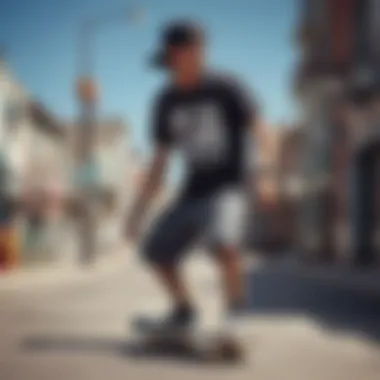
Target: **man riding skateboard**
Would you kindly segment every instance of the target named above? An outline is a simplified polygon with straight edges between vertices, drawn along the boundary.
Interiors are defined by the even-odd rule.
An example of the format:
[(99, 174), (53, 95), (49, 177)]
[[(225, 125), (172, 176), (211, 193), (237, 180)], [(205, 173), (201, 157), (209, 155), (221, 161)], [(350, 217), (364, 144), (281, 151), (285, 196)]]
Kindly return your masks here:
[(247, 211), (246, 185), (253, 181), (249, 175), (248, 144), (252, 139), (252, 129), (256, 119), (256, 108), (245, 90), (234, 78), (211, 72), (207, 69), (205, 55), (206, 40), (204, 32), (197, 24), (187, 21), (177, 21), (170, 24), (164, 29), (160, 51), (154, 55), (153, 64), (167, 73), (167, 85), (161, 90), (154, 104), (152, 134), (154, 153), (147, 180), (140, 191), (127, 221), (126, 230), (128, 239), (135, 239), (148, 206), (160, 187), (170, 154), (176, 149), (183, 155), (187, 166), (187, 177), (179, 197), (158, 219), (144, 241), (142, 252), (157, 278), (167, 291), (173, 303), (173, 310), (164, 318), (158, 321), (145, 321), (153, 330), (156, 326), (160, 331), (186, 329), (195, 321), (196, 313), (179, 271), (179, 264), (193, 245), (202, 239), (218, 264), (222, 275), (225, 295), (227, 315), (233, 317), (240, 314), (244, 307), (243, 277), (240, 252), (245, 225), (244, 221)]

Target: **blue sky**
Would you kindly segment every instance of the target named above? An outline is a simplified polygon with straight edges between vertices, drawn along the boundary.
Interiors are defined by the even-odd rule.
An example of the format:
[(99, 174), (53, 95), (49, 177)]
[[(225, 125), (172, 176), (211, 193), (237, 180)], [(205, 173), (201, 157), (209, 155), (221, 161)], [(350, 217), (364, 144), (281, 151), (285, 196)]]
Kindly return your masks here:
[[(292, 37), (297, 15), (296, 10), (296, 0), (145, 0), (143, 6), (149, 15), (142, 25), (131, 25), (120, 21), (106, 27), (99, 32), (94, 50), (95, 72), (99, 82), (101, 95), (100, 113), (105, 116), (120, 115), (130, 121), (136, 146), (145, 150), (148, 126), (149, 106), (156, 89), (162, 79), (159, 74), (149, 69), (146, 64), (146, 58), (155, 46), (160, 25), (165, 21), (178, 17), (195, 17), (207, 26), (210, 37), (210, 62), (218, 68), (237, 73), (255, 90), (261, 102), (266, 118), (273, 123), (287, 121), (293, 117), (294, 111), (290, 90), (290, 82), (295, 60), (292, 44)], [(74, 92), (78, 26), (83, 20), (121, 11), (127, 6), (141, 4), (141, 1), (99, 0), (2, 0), (0, 4), (0, 44), (6, 49), (6, 56), (15, 75), (26, 87), (30, 93), (46, 104), (56, 115), (69, 119), (74, 118), (77, 113)]]

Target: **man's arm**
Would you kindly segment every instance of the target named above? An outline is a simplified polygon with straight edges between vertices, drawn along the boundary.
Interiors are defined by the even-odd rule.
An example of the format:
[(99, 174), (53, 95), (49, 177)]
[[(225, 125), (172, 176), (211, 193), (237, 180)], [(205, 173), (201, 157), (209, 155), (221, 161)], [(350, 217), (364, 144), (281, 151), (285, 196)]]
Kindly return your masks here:
[(133, 204), (132, 209), (127, 222), (127, 238), (134, 239), (139, 232), (142, 220), (153, 199), (155, 198), (163, 183), (163, 179), (166, 172), (168, 160), (170, 153), (170, 149), (163, 145), (157, 145), (151, 162), (148, 171), (147, 176), (141, 188), (138, 192), (137, 198)]
[(166, 171), (169, 156), (172, 144), (172, 138), (168, 122), (168, 98), (165, 91), (159, 94), (154, 100), (151, 125), (151, 136), (154, 147), (154, 153), (145, 179), (134, 203), (127, 223), (127, 234), (129, 238), (135, 238), (139, 231), (142, 219), (153, 198), (156, 196), (162, 184), (164, 175)]

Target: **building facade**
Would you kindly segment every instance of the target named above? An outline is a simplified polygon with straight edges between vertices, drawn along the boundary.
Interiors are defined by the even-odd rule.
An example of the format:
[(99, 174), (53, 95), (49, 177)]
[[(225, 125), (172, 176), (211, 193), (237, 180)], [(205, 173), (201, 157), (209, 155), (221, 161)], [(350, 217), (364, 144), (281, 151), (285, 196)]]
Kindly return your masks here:
[(299, 65), (295, 87), (303, 112), (301, 116), (308, 148), (303, 157), (304, 167), (302, 171), (305, 183), (309, 189), (304, 195), (299, 208), (299, 241), (297, 242), (301, 252), (307, 252), (314, 258), (329, 260), (357, 260), (360, 256), (365, 261), (371, 261), (376, 255), (366, 253), (377, 250), (374, 244), (376, 233), (376, 192), (375, 175), (379, 168), (375, 152), (378, 150), (378, 116), (375, 112), (378, 94), (379, 48), (380, 37), (378, 24), (380, 8), (378, 2), (371, 0), (302, 0), (301, 4), (300, 25), (298, 36), (299, 48)]
[[(18, 250), (17, 254), (19, 263), (47, 261), (53, 258), (52, 251), (45, 243), (53, 223), (48, 217), (52, 192), (62, 192), (68, 182), (68, 171), (67, 160), (68, 154), (65, 131), (55, 118), (48, 112), (46, 108), (37, 102), (15, 78), (11, 71), (4, 61), (0, 61), (0, 151), (4, 165), (9, 174), (6, 180), (1, 183), (3, 207), (9, 211), (6, 223), (12, 229), (17, 230)], [(19, 204), (23, 204), (23, 209), (11, 207), (10, 198)], [(44, 220), (46, 223), (32, 223), (41, 227), (37, 230), (31, 227), (31, 221)], [(28, 244), (33, 240), (38, 240), (38, 244)], [(46, 254), (41, 253), (44, 249)], [(42, 202), (37, 202), (38, 198)], [(33, 239), (29, 238), (33, 234)]]

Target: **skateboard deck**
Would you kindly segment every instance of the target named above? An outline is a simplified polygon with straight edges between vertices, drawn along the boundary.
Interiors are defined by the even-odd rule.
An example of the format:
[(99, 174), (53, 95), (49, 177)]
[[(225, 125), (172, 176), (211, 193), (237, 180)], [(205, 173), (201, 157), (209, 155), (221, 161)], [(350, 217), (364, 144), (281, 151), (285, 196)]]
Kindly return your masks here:
[(140, 344), (140, 348), (145, 352), (166, 354), (170, 354), (174, 356), (186, 356), (207, 361), (238, 362), (244, 360), (244, 351), (243, 346), (237, 338), (233, 338), (222, 332), (215, 332), (196, 329), (192, 329), (191, 331), (171, 333), (155, 332), (155, 333), (138, 330), (137, 333)]

